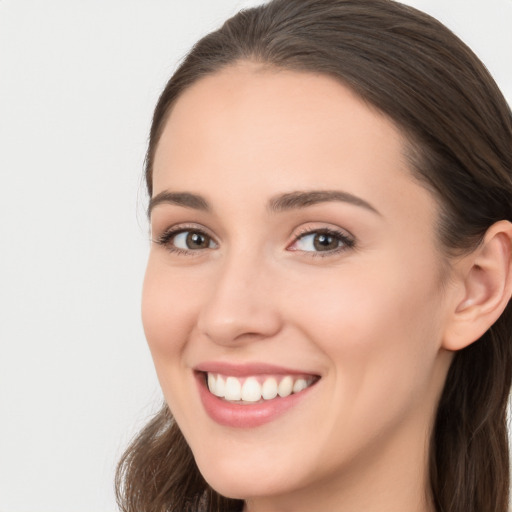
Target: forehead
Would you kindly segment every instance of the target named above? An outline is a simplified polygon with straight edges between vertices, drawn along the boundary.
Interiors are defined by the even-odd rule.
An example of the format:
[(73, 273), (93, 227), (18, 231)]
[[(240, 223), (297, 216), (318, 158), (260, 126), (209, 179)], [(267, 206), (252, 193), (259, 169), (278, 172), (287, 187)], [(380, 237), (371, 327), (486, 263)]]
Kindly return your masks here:
[(176, 103), (167, 121), (155, 155), (153, 176), (154, 193), (171, 188), (203, 193), (208, 183), (211, 195), (235, 188), (255, 194), (271, 195), (292, 190), (338, 188), (371, 201), (387, 195), (390, 205), (395, 200), (428, 194), (412, 177), (404, 152), (405, 139), (392, 121), (368, 105), (347, 87), (329, 76), (269, 68), (250, 63), (242, 63), (202, 79), (185, 91)]
[[(182, 141), (186, 138), (202, 139), (205, 144), (217, 136), (228, 142), (236, 135), (248, 137), (243, 141), (256, 147), (276, 138), (282, 143), (286, 137), (300, 136), (323, 137), (328, 143), (334, 134), (330, 130), (335, 126), (340, 130), (343, 126), (357, 135), (358, 128), (363, 127), (364, 131), (375, 138), (381, 138), (383, 134), (398, 152), (402, 151), (404, 140), (392, 121), (368, 104), (338, 80), (327, 75), (293, 71), (249, 62), (242, 62), (199, 80), (183, 92), (173, 107), (164, 129), (167, 134), (165, 144)], [(348, 134), (340, 131), (340, 136)]]

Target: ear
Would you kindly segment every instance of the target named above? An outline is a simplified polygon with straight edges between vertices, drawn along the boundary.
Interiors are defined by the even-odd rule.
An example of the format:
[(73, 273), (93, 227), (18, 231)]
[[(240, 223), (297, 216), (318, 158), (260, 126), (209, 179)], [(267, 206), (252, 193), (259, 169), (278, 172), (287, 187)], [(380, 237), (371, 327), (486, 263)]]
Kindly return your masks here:
[(498, 319), (507, 305), (512, 295), (512, 223), (507, 221), (499, 221), (490, 227), (478, 248), (455, 264), (457, 268), (455, 288), (457, 291), (449, 319), (444, 334), (442, 347), (448, 350), (455, 351), (464, 348), (480, 338)]

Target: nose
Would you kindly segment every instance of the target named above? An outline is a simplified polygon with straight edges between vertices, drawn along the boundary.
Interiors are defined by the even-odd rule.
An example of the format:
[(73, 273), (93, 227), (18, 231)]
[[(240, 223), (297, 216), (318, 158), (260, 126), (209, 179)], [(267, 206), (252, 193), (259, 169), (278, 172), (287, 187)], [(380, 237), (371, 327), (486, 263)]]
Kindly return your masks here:
[(229, 261), (225, 261), (219, 264), (211, 281), (209, 293), (199, 313), (197, 324), (199, 331), (217, 344), (237, 346), (255, 340), (261, 340), (272, 337), (281, 330), (281, 319), (275, 299), (276, 294), (272, 287), (271, 277), (263, 265), (242, 257), (237, 259), (233, 257)]

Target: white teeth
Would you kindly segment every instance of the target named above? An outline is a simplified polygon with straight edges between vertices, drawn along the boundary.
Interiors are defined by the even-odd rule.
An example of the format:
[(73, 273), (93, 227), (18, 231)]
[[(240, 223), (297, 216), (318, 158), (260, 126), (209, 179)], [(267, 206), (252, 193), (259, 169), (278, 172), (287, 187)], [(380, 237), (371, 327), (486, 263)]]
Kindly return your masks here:
[(226, 385), (225, 381), (223, 377), (219, 375), (217, 378), (216, 385), (216, 395), (220, 397), (224, 397), (225, 395), (225, 389)]
[(280, 397), (284, 397), (288, 396), (292, 393), (293, 387), (293, 380), (291, 376), (287, 376), (283, 378), (279, 384), (278, 389), (278, 393)]
[(297, 393), (307, 388), (307, 383), (305, 379), (299, 378), (301, 379), (297, 379), (293, 385), (293, 393)]
[(216, 378), (214, 374), (208, 374), (208, 387), (211, 393), (219, 397), (225, 397), (225, 381), (223, 377), (219, 375)]
[(217, 388), (216, 383), (217, 379), (216, 379), (214, 374), (209, 373), (207, 376), (207, 379), (208, 387), (211, 393), (217, 396)]
[(282, 378), (278, 384), (276, 377), (266, 377), (261, 384), (257, 377), (251, 376), (241, 380), (232, 376), (226, 377), (218, 374), (208, 373), (207, 378), (208, 389), (216, 396), (231, 401), (240, 401), (250, 403), (258, 402), (261, 400), (271, 400), (279, 396), (284, 398), (294, 393), (299, 393), (308, 387), (314, 382), (314, 378), (295, 378), (289, 375)]
[(241, 386), (240, 382), (237, 378), (233, 377), (228, 377), (226, 380), (224, 398), (231, 401), (237, 401), (241, 400)]
[(276, 397), (278, 393), (278, 389), (277, 382), (274, 378), (270, 377), (272, 378), (267, 378), (264, 382), (262, 388), (262, 398), (266, 400), (272, 399)]
[(258, 402), (261, 398), (261, 386), (258, 382), (254, 377), (248, 377), (245, 381), (242, 387), (241, 394), (241, 400), (251, 402)]

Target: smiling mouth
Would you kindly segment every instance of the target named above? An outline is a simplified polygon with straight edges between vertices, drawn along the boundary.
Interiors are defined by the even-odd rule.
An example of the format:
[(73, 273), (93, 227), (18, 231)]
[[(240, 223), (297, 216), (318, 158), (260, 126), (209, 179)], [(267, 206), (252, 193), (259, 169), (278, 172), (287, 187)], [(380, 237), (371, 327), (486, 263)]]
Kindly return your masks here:
[(307, 375), (283, 375), (275, 376), (271, 375), (249, 376), (243, 378), (232, 376), (228, 376), (217, 373), (209, 372), (204, 372), (205, 382), (210, 393), (228, 402), (245, 405), (249, 405), (286, 397), (299, 393), (310, 387), (319, 380), (319, 376)]

